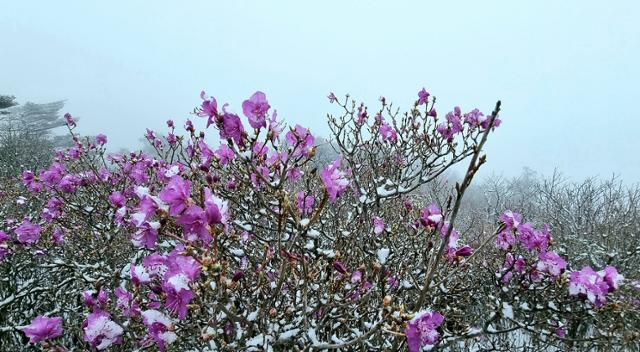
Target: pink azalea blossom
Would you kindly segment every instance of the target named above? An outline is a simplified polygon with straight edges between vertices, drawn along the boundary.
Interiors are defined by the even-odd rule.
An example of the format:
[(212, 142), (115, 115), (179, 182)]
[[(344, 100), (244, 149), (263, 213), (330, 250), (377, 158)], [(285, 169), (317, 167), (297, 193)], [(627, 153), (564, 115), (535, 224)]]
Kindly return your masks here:
[(205, 207), (204, 209), (206, 216), (207, 221), (210, 225), (221, 224), (226, 224), (230, 216), (229, 211), (228, 203), (220, 198), (212, 194), (211, 190), (208, 188), (204, 188), (204, 203)]
[(169, 205), (169, 211), (170, 215), (175, 216), (179, 214), (186, 209), (190, 195), (191, 182), (189, 180), (185, 180), (179, 176), (175, 176), (171, 178), (168, 185), (159, 194), (160, 199)]
[(63, 331), (62, 324), (62, 317), (46, 317), (41, 315), (33, 319), (29, 325), (20, 329), (29, 338), (31, 343), (36, 343), (55, 338), (62, 335)]
[(49, 187), (54, 187), (58, 185), (62, 178), (66, 173), (66, 169), (64, 165), (57, 162), (55, 162), (50, 165), (48, 169), (40, 172), (40, 180), (45, 183)]
[(270, 106), (267, 101), (266, 96), (263, 92), (257, 91), (247, 100), (244, 101), (242, 105), (244, 115), (248, 118), (250, 124), (254, 129), (258, 129), (266, 126), (266, 116)]
[(158, 349), (162, 352), (164, 351), (166, 346), (172, 343), (177, 339), (177, 335), (173, 331), (173, 324), (171, 319), (158, 310), (150, 309), (142, 312), (143, 322), (146, 327), (147, 327), (149, 336), (155, 341), (158, 346)]
[(214, 97), (210, 97), (210, 99), (206, 99), (206, 95), (205, 91), (201, 91), (200, 97), (203, 100), (200, 111), (198, 113), (199, 116), (204, 117), (208, 117), (207, 123), (207, 127), (214, 123), (215, 119), (218, 114), (217, 107), (217, 102)]
[(419, 100), (418, 101), (418, 105), (422, 105), (427, 103), (427, 100), (430, 94), (427, 92), (425, 88), (422, 88), (418, 93)]
[(166, 295), (166, 307), (175, 314), (178, 314), (180, 321), (186, 317), (188, 303), (194, 296), (189, 286), (189, 284), (195, 281), (198, 277), (200, 273), (200, 266), (192, 257), (174, 254), (167, 257), (167, 262), (168, 270), (164, 276), (162, 288)]
[(149, 274), (144, 266), (135, 265), (131, 264), (130, 269), (130, 275), (132, 283), (137, 286), (141, 284), (149, 283), (151, 280), (150, 274)]
[(301, 191), (296, 194), (297, 204), (297, 208), (300, 213), (304, 215), (307, 215), (311, 213), (315, 202), (315, 198), (311, 195), (307, 195), (305, 192)]
[(372, 219), (372, 220), (374, 228), (374, 233), (375, 235), (379, 235), (383, 233), (385, 226), (384, 220), (381, 218), (377, 216)]
[(394, 143), (397, 141), (397, 133), (395, 129), (392, 126), (385, 122), (381, 125), (379, 130), (383, 140), (388, 141)]
[(496, 238), (496, 246), (504, 250), (508, 250), (512, 244), (516, 241), (510, 230), (505, 229), (499, 233), (498, 234)]
[(551, 237), (546, 223), (543, 227), (542, 231), (534, 230), (531, 224), (525, 223), (517, 226), (518, 239), (527, 250), (531, 250), (546, 251), (551, 240)]
[(40, 225), (34, 224), (29, 221), (25, 219), (14, 231), (17, 236), (18, 242), (25, 244), (32, 244), (38, 241), (40, 237), (40, 234), (42, 229)]
[(619, 288), (619, 283), (625, 278), (618, 273), (616, 268), (612, 266), (607, 266), (602, 270), (598, 272), (598, 273), (607, 284), (608, 286), (607, 292), (609, 293), (613, 292)]
[(269, 119), (268, 129), (269, 131), (269, 135), (271, 140), (279, 140), (279, 136), (283, 130), (284, 129), (284, 125), (283, 123), (278, 121), (277, 118), (277, 112), (275, 109), (272, 115)]
[(63, 244), (64, 242), (64, 232), (61, 228), (56, 226), (53, 230), (52, 233), (52, 240), (54, 244), (59, 245)]
[(423, 226), (428, 227), (437, 227), (441, 226), (443, 219), (441, 211), (437, 204), (431, 203), (425, 208), (421, 209), (421, 216), (420, 221)]
[(89, 314), (83, 324), (84, 340), (90, 343), (95, 348), (99, 350), (103, 350), (115, 344), (122, 344), (122, 339), (123, 331), (122, 327), (113, 321), (108, 313), (104, 311), (96, 311), (96, 312)]
[(69, 113), (65, 113), (64, 117), (66, 121), (67, 126), (71, 127), (75, 127), (76, 125), (76, 121)]
[(137, 304), (133, 302), (133, 294), (129, 292), (123, 287), (117, 287), (114, 291), (116, 298), (116, 305), (121, 311), (124, 316), (128, 317), (133, 315), (139, 313), (139, 308)]
[(450, 142), (453, 140), (454, 135), (461, 132), (463, 128), (461, 120), (461, 112), (459, 107), (455, 107), (454, 111), (447, 113), (445, 117), (447, 121), (446, 123), (442, 123), (437, 125), (436, 130), (446, 139)]
[(566, 268), (567, 264), (565, 260), (556, 253), (552, 251), (547, 252), (543, 251), (539, 253), (539, 260), (536, 266), (536, 269), (541, 272), (545, 272), (554, 277), (558, 277)]
[(119, 208), (125, 205), (125, 198), (121, 192), (119, 191), (114, 191), (109, 195), (108, 199), (110, 204), (115, 208)]
[(192, 205), (184, 211), (176, 220), (176, 224), (182, 227), (185, 239), (189, 241), (194, 241), (198, 239), (202, 240), (206, 245), (210, 242), (212, 238), (207, 227), (208, 221), (207, 215), (203, 209), (196, 205)]
[(444, 317), (438, 312), (425, 311), (416, 314), (416, 315), (407, 325), (404, 331), (407, 339), (407, 345), (410, 352), (419, 352), (423, 346), (432, 345), (436, 344), (440, 336), (437, 329), (444, 321)]
[(100, 132), (97, 136), (96, 134), (96, 143), (98, 143), (100, 145), (105, 145), (107, 142), (107, 136), (101, 133)]
[(480, 126), (487, 120), (487, 116), (486, 116), (476, 108), (469, 112), (464, 114), (464, 121), (468, 124), (473, 128)]
[(35, 193), (41, 192), (43, 189), (43, 187), (41, 183), (37, 182), (35, 175), (33, 172), (27, 170), (22, 173), (22, 181), (29, 191)]
[(160, 227), (160, 222), (148, 222), (144, 221), (138, 228), (137, 232), (132, 236), (131, 240), (133, 244), (137, 247), (143, 247), (151, 249), (155, 247), (158, 234), (158, 230)]
[(222, 118), (221, 122), (221, 126), (219, 126), (220, 138), (225, 139), (230, 139), (234, 141), (237, 145), (243, 145), (243, 138), (244, 128), (240, 119), (236, 114), (225, 112)]
[(505, 224), (506, 228), (506, 229), (510, 230), (515, 228), (520, 225), (520, 224), (522, 220), (522, 215), (513, 212), (509, 210), (506, 210), (499, 218), (500, 221)]
[(338, 158), (333, 162), (323, 169), (321, 173), (321, 178), (329, 195), (330, 202), (333, 202), (346, 190), (349, 184), (349, 180), (347, 178), (347, 173), (339, 169), (341, 162), (341, 158)]
[(234, 159), (235, 155), (234, 151), (226, 145), (225, 144), (221, 144), (219, 148), (214, 152), (214, 155), (218, 158), (220, 165), (224, 166), (228, 164)]
[(297, 124), (294, 129), (290, 130), (285, 136), (285, 140), (286, 140), (290, 147), (294, 148), (293, 153), (292, 153), (294, 157), (302, 156), (309, 157), (311, 149), (314, 145), (315, 139), (309, 130)]
[(602, 270), (596, 273), (591, 267), (587, 266), (581, 270), (572, 272), (569, 278), (569, 294), (586, 298), (598, 307), (602, 306), (606, 301), (606, 294), (613, 292), (617, 289), (620, 282), (623, 278), (614, 267), (608, 266)]
[(288, 169), (286, 175), (288, 180), (292, 181), (296, 181), (301, 178), (303, 174), (300, 170), (299, 168), (295, 167)]

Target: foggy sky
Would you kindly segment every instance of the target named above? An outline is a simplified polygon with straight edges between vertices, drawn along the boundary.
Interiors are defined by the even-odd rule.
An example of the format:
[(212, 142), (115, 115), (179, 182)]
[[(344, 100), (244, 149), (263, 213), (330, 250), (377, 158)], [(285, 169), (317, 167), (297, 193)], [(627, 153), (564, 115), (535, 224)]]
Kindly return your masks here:
[(288, 122), (309, 126), (315, 134), (326, 135), (325, 113), (338, 111), (325, 98), (330, 90), (341, 96), (347, 93), (373, 106), (380, 95), (407, 108), (423, 86), (438, 98), (437, 108), (441, 115), (459, 104), (465, 112), (475, 107), (489, 113), (498, 99), (503, 100), (502, 127), (489, 139), (487, 170), (510, 176), (519, 174), (524, 165), (547, 175), (556, 167), (568, 176), (579, 179), (589, 176), (610, 177), (612, 173), (620, 174), (628, 183), (640, 180), (640, 139), (638, 135), (640, 88), (640, 27), (636, 18), (640, 10), (639, 1), (467, 1), (463, 2), (395, 1), (260, 1), (3, 1), (0, 11), (2, 46), (0, 53), (0, 94), (14, 94), (19, 102), (46, 102), (67, 98), (65, 110), (80, 118), (80, 133), (90, 134), (106, 133), (113, 148), (139, 148), (138, 140), (147, 127), (164, 132), (164, 122), (171, 117), (180, 126), (199, 102), (199, 92), (203, 89), (241, 114), (241, 102), (257, 90), (265, 91), (272, 107)]

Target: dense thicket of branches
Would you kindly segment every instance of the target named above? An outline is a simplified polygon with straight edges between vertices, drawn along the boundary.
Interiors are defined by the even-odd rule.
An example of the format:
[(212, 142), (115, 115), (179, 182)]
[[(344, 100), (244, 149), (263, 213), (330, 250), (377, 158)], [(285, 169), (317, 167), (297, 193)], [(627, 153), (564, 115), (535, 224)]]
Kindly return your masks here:
[[(205, 351), (268, 350), (401, 350), (408, 349), (530, 351), (579, 350), (607, 351), (639, 348), (638, 230), (640, 226), (638, 188), (611, 181), (571, 183), (556, 176), (546, 179), (527, 175), (512, 180), (493, 177), (479, 184), (471, 182), (486, 158), (481, 150), (498, 121), (499, 103), (487, 117), (474, 110), (463, 116), (458, 108), (439, 119), (425, 90), (408, 112), (402, 113), (384, 100), (370, 117), (365, 105), (330, 95), (339, 112), (328, 117), (332, 144), (322, 144), (301, 126), (287, 128), (272, 115), (263, 93), (258, 92), (242, 105), (253, 131), (245, 131), (239, 117), (225, 110), (218, 112), (215, 98), (206, 99), (195, 112), (213, 126), (198, 133), (189, 120), (181, 137), (171, 120), (166, 135), (145, 134), (155, 155), (136, 152), (107, 156), (104, 147), (107, 138), (83, 138), (73, 133), (74, 120), (67, 120), (75, 142), (47, 169), (22, 174), (25, 187), (7, 183), (0, 190), (0, 229), (9, 235), (0, 242), (6, 258), (0, 265), (0, 348), (44, 350), (107, 348), (116, 351), (169, 349)], [(571, 276), (587, 265), (602, 271), (608, 264), (616, 266), (626, 280), (610, 282), (597, 300), (582, 294), (570, 294)], [(64, 335), (51, 336), (46, 343), (29, 344), (22, 329), (39, 315), (63, 318)], [(467, 166), (463, 177), (448, 184), (443, 176), (456, 164)], [(499, 235), (518, 235), (507, 247), (496, 245)], [(222, 142), (214, 148), (210, 132), (218, 128)], [(517, 225), (507, 209), (525, 214)], [(528, 234), (540, 241), (530, 246)], [(553, 239), (542, 225), (548, 223)], [(515, 258), (525, 263), (518, 269)]]

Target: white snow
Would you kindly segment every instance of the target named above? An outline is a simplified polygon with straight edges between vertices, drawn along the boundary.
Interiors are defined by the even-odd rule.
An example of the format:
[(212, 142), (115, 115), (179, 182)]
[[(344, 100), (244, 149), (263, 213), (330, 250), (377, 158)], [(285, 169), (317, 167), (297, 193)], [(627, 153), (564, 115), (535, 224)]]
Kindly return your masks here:
[(378, 250), (377, 254), (379, 262), (383, 265), (387, 263), (386, 262), (390, 253), (390, 252), (389, 248), (382, 248)]

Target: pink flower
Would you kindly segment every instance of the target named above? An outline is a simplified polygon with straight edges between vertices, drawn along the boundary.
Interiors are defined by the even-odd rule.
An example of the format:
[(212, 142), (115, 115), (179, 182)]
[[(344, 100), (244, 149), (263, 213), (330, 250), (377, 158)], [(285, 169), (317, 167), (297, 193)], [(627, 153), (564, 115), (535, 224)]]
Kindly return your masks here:
[(32, 192), (36, 193), (42, 191), (43, 188), (41, 183), (37, 182), (35, 176), (33, 172), (27, 170), (27, 171), (22, 172), (22, 181), (29, 191)]
[(144, 221), (138, 228), (137, 232), (133, 235), (131, 240), (133, 244), (137, 247), (143, 247), (151, 249), (154, 248), (156, 243), (158, 232), (157, 230), (161, 227), (159, 222), (148, 222)]
[(608, 287), (607, 293), (613, 292), (618, 289), (620, 282), (625, 278), (618, 273), (615, 267), (611, 266), (606, 266), (605, 269), (598, 272), (599, 276), (607, 283)]
[(133, 294), (129, 292), (123, 287), (117, 287), (114, 291), (116, 298), (116, 306), (121, 310), (123, 315), (128, 317), (133, 315), (139, 313), (139, 309), (138, 305), (134, 303), (132, 305)]
[(361, 281), (362, 277), (362, 271), (358, 270), (357, 270), (353, 272), (351, 276), (351, 282), (353, 283), (357, 283)]
[(193, 297), (193, 293), (188, 285), (195, 281), (198, 277), (200, 273), (200, 266), (191, 256), (184, 256), (176, 254), (172, 254), (167, 259), (168, 270), (164, 276), (162, 287), (166, 295), (166, 307), (175, 314), (177, 313), (180, 320), (184, 319), (186, 316), (188, 304)]
[(407, 325), (404, 331), (407, 339), (408, 348), (410, 352), (419, 352), (423, 346), (436, 344), (439, 338), (439, 334), (437, 330), (444, 320), (444, 318), (439, 312), (433, 312), (427, 311), (418, 313)]
[(515, 237), (512, 235), (510, 230), (505, 229), (497, 235), (496, 240), (496, 246), (504, 250), (508, 250), (511, 245), (515, 242)]
[(543, 251), (539, 253), (539, 260), (536, 266), (536, 269), (541, 272), (545, 272), (554, 277), (558, 277), (566, 268), (567, 264), (565, 260), (556, 253), (552, 251), (549, 252)]
[(204, 188), (204, 203), (205, 207), (204, 210), (206, 215), (207, 221), (210, 225), (221, 224), (226, 224), (229, 218), (229, 210), (227, 201), (223, 201), (222, 199), (212, 194), (209, 188)]
[(338, 169), (341, 163), (341, 158), (338, 158), (333, 162), (323, 169), (321, 173), (321, 178), (324, 184), (329, 195), (330, 202), (335, 202), (336, 198), (342, 194), (348, 188), (349, 183), (346, 172)]
[(327, 98), (328, 98), (330, 103), (332, 103), (337, 102), (337, 98), (333, 92), (330, 92)]
[[(204, 117), (208, 117), (207, 123), (207, 127), (214, 123), (215, 119), (218, 114), (217, 107), (217, 102), (214, 97), (210, 97), (210, 99), (206, 99), (206, 95), (205, 91), (201, 91), (200, 97), (203, 101), (202, 106), (201, 104), (201, 109), (198, 113), (199, 116)], [(169, 126), (172, 127), (173, 123)]]
[(431, 203), (425, 208), (421, 209), (421, 215), (420, 222), (423, 226), (428, 227), (438, 227), (442, 224), (443, 218), (441, 211), (437, 204)]
[(110, 204), (115, 208), (119, 208), (125, 205), (125, 198), (120, 191), (114, 191), (109, 195), (108, 199)]
[(40, 180), (46, 184), (47, 186), (52, 187), (56, 186), (60, 182), (62, 178), (66, 173), (66, 169), (64, 165), (56, 162), (55, 162), (50, 165), (48, 169), (40, 172)]
[(519, 226), (522, 220), (522, 215), (513, 212), (509, 210), (506, 210), (499, 218), (499, 220), (505, 224), (506, 228), (506, 229), (510, 230)]
[(377, 216), (372, 219), (372, 220), (374, 228), (374, 233), (375, 235), (379, 235), (383, 233), (385, 226), (384, 220), (381, 218)]
[(284, 127), (282, 123), (282, 122), (277, 121), (277, 112), (275, 109), (272, 115), (269, 119), (268, 129), (271, 136), (271, 140), (278, 140), (279, 138), (280, 133), (283, 131)]
[(38, 241), (40, 237), (41, 230), (41, 226), (32, 223), (28, 220), (25, 219), (18, 228), (15, 229), (14, 232), (17, 236), (18, 242), (25, 244), (32, 244)]
[(383, 140), (385, 141), (389, 141), (393, 143), (397, 142), (397, 133), (393, 127), (387, 123), (386, 122), (381, 125), (379, 130)]
[(525, 223), (517, 226), (518, 239), (527, 250), (531, 250), (535, 249), (539, 251), (546, 251), (548, 247), (551, 237), (546, 223), (543, 227), (542, 231), (534, 230), (531, 224)]
[(315, 198), (311, 195), (307, 195), (305, 192), (301, 191), (296, 194), (297, 202), (297, 207), (299, 212), (304, 215), (307, 215), (311, 213), (315, 202)]
[(169, 205), (169, 211), (170, 215), (175, 216), (179, 214), (186, 209), (190, 193), (191, 182), (183, 179), (179, 176), (173, 176), (167, 185), (159, 194), (160, 199)]
[(100, 145), (105, 145), (107, 142), (107, 136), (101, 133), (99, 133), (96, 137), (96, 143), (98, 143)]
[(219, 148), (214, 152), (214, 154), (219, 160), (220, 165), (224, 166), (226, 165), (234, 159), (235, 155), (234, 151), (226, 145), (222, 144), (221, 144)]
[(263, 92), (257, 91), (247, 100), (244, 101), (242, 105), (244, 115), (249, 119), (249, 125), (255, 129), (258, 129), (266, 126), (266, 116), (270, 106), (267, 101), (266, 96)]
[(315, 139), (309, 130), (297, 124), (294, 129), (290, 130), (285, 136), (285, 140), (286, 140), (290, 147), (294, 148), (292, 154), (295, 158), (302, 155), (309, 158), (310, 152), (314, 144)]
[(236, 114), (229, 113), (225, 112), (222, 118), (221, 126), (219, 126), (220, 138), (225, 139), (231, 139), (238, 145), (242, 145), (242, 139), (244, 131), (244, 128), (240, 119)]
[(182, 227), (185, 239), (189, 241), (193, 241), (200, 239), (206, 244), (210, 242), (212, 238), (207, 227), (208, 222), (207, 215), (203, 209), (196, 205), (192, 205), (184, 211), (176, 220), (176, 224)]
[(427, 92), (425, 88), (421, 88), (423, 89), (418, 92), (419, 101), (418, 99), (418, 105), (422, 105), (427, 103), (427, 100), (430, 94)]
[(150, 275), (147, 270), (144, 266), (130, 264), (130, 275), (132, 283), (136, 286), (147, 283), (151, 282), (151, 279)]
[[(473, 128), (475, 128), (482, 125), (486, 125), (485, 121), (487, 120), (487, 116), (486, 116), (476, 108), (469, 112), (464, 114), (464, 118), (465, 122), (471, 126)], [(482, 127), (485, 128), (487, 127)]]
[(450, 142), (453, 140), (454, 135), (462, 131), (463, 128), (461, 120), (462, 119), (460, 107), (455, 107), (453, 111), (446, 114), (446, 118), (447, 122), (439, 124), (436, 128), (437, 132)]
[(62, 317), (53, 317), (49, 318), (41, 315), (33, 319), (29, 325), (20, 329), (24, 332), (26, 336), (30, 338), (30, 343), (37, 343), (41, 341), (52, 339), (62, 335), (63, 331), (62, 324)]
[(64, 234), (63, 230), (59, 227), (55, 227), (52, 233), (52, 240), (56, 245), (60, 245), (64, 243)]
[(586, 298), (598, 307), (602, 306), (606, 301), (606, 294), (613, 292), (618, 288), (619, 282), (623, 280), (622, 275), (619, 275), (614, 267), (608, 265), (603, 271), (595, 272), (591, 267), (587, 266), (581, 270), (572, 272), (569, 279), (569, 294)]
[(158, 310), (150, 309), (142, 312), (143, 322), (148, 330), (149, 336), (151, 336), (158, 346), (158, 349), (162, 352), (165, 350), (166, 345), (173, 343), (177, 339), (177, 335), (172, 331), (173, 325), (171, 319), (159, 311)]
[(72, 116), (71, 117), (70, 113), (65, 113), (64, 117), (66, 121), (66, 124), (70, 127), (74, 127), (76, 126), (76, 122)]
[(121, 326), (111, 320), (110, 315), (104, 311), (96, 311), (96, 312), (89, 314), (87, 318), (83, 323), (84, 340), (90, 343), (95, 348), (99, 350), (103, 350), (114, 344), (121, 344), (122, 340), (123, 330)]

